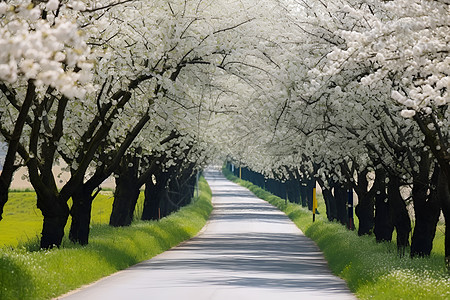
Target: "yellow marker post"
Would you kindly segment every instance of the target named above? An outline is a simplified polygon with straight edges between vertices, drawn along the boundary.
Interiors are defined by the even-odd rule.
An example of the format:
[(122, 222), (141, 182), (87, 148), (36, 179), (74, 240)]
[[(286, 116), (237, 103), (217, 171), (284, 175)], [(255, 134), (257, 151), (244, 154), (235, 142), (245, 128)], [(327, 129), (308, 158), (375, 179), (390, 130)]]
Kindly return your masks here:
[(240, 166), (239, 169), (239, 178), (242, 179), (242, 171)]
[(317, 206), (316, 192), (316, 188), (313, 188), (313, 204), (312, 208), (313, 212), (313, 222), (315, 221), (315, 217)]

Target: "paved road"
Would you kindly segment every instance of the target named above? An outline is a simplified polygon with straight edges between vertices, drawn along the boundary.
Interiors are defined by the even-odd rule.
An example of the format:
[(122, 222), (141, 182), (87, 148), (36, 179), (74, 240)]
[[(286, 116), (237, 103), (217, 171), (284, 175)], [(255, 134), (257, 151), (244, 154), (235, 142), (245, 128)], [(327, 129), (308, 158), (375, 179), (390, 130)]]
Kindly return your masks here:
[(300, 230), (281, 212), (267, 203), (255, 197), (251, 192), (228, 181), (217, 171), (208, 170), (206, 177), (213, 192), (214, 211), (211, 218), (203, 232), (196, 237), (152, 259), (115, 274), (64, 298), (68, 300), (77, 299), (87, 300), (94, 299), (192, 299), (199, 300), (208, 299), (223, 300), (254, 299), (262, 300), (269, 299), (285, 300), (292, 299), (356, 299), (349, 291), (344, 281), (331, 274), (321, 253), (313, 242), (304, 236)]

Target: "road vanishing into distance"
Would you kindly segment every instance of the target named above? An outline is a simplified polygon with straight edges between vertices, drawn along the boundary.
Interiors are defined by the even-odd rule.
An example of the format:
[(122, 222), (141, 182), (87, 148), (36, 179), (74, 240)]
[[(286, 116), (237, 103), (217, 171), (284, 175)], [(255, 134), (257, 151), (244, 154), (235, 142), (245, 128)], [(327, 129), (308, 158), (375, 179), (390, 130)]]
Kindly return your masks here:
[(205, 176), (212, 190), (214, 210), (208, 223), (198, 236), (149, 260), (117, 273), (60, 298), (67, 300), (79, 299), (83, 300), (114, 299), (128, 300), (141, 299), (184, 299), (193, 299), (197, 300), (212, 299), (234, 300), (243, 299), (247, 300), (256, 299), (260, 300), (271, 299), (283, 300), (296, 299), (356, 299), (343, 280), (333, 275), (317, 246), (308, 238), (280, 211), (266, 202), (257, 198), (248, 190), (225, 179), (219, 170), (208, 169)]

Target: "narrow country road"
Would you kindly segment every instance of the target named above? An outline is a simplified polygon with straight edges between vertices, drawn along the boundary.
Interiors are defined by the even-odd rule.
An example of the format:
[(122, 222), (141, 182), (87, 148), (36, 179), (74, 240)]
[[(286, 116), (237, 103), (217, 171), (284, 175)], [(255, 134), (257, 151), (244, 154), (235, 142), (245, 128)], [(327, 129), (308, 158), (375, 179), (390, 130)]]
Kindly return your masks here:
[(257, 198), (248, 190), (228, 181), (217, 170), (208, 170), (205, 175), (213, 192), (214, 211), (206, 227), (200, 235), (152, 259), (115, 274), (63, 298), (67, 300), (78, 299), (86, 300), (111, 299), (165, 299), (193, 299), (197, 300), (212, 299), (234, 300), (243, 299), (275, 299), (279, 300), (300, 299), (357, 299), (349, 291), (344, 281), (332, 275), (321, 253), (315, 244), (310, 240), (281, 212), (269, 204)]

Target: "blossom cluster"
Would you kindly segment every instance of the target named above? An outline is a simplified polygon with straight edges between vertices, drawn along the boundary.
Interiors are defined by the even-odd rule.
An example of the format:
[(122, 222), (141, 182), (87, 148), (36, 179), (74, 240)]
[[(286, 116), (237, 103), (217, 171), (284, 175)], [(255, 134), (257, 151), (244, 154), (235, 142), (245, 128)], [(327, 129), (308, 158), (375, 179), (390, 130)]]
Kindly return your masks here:
[[(74, 18), (68, 14), (64, 14), (61, 10), (56, 16), (56, 10), (63, 9), (58, 0), (51, 0), (46, 3), (35, 5), (29, 0), (6, 2), (0, 2), (0, 49), (0, 80), (13, 83), (20, 79), (33, 80), (36, 86), (52, 86), (68, 97), (83, 98), (90, 84), (92, 64), (87, 61), (90, 50)], [(48, 16), (43, 19), (44, 11)]]

